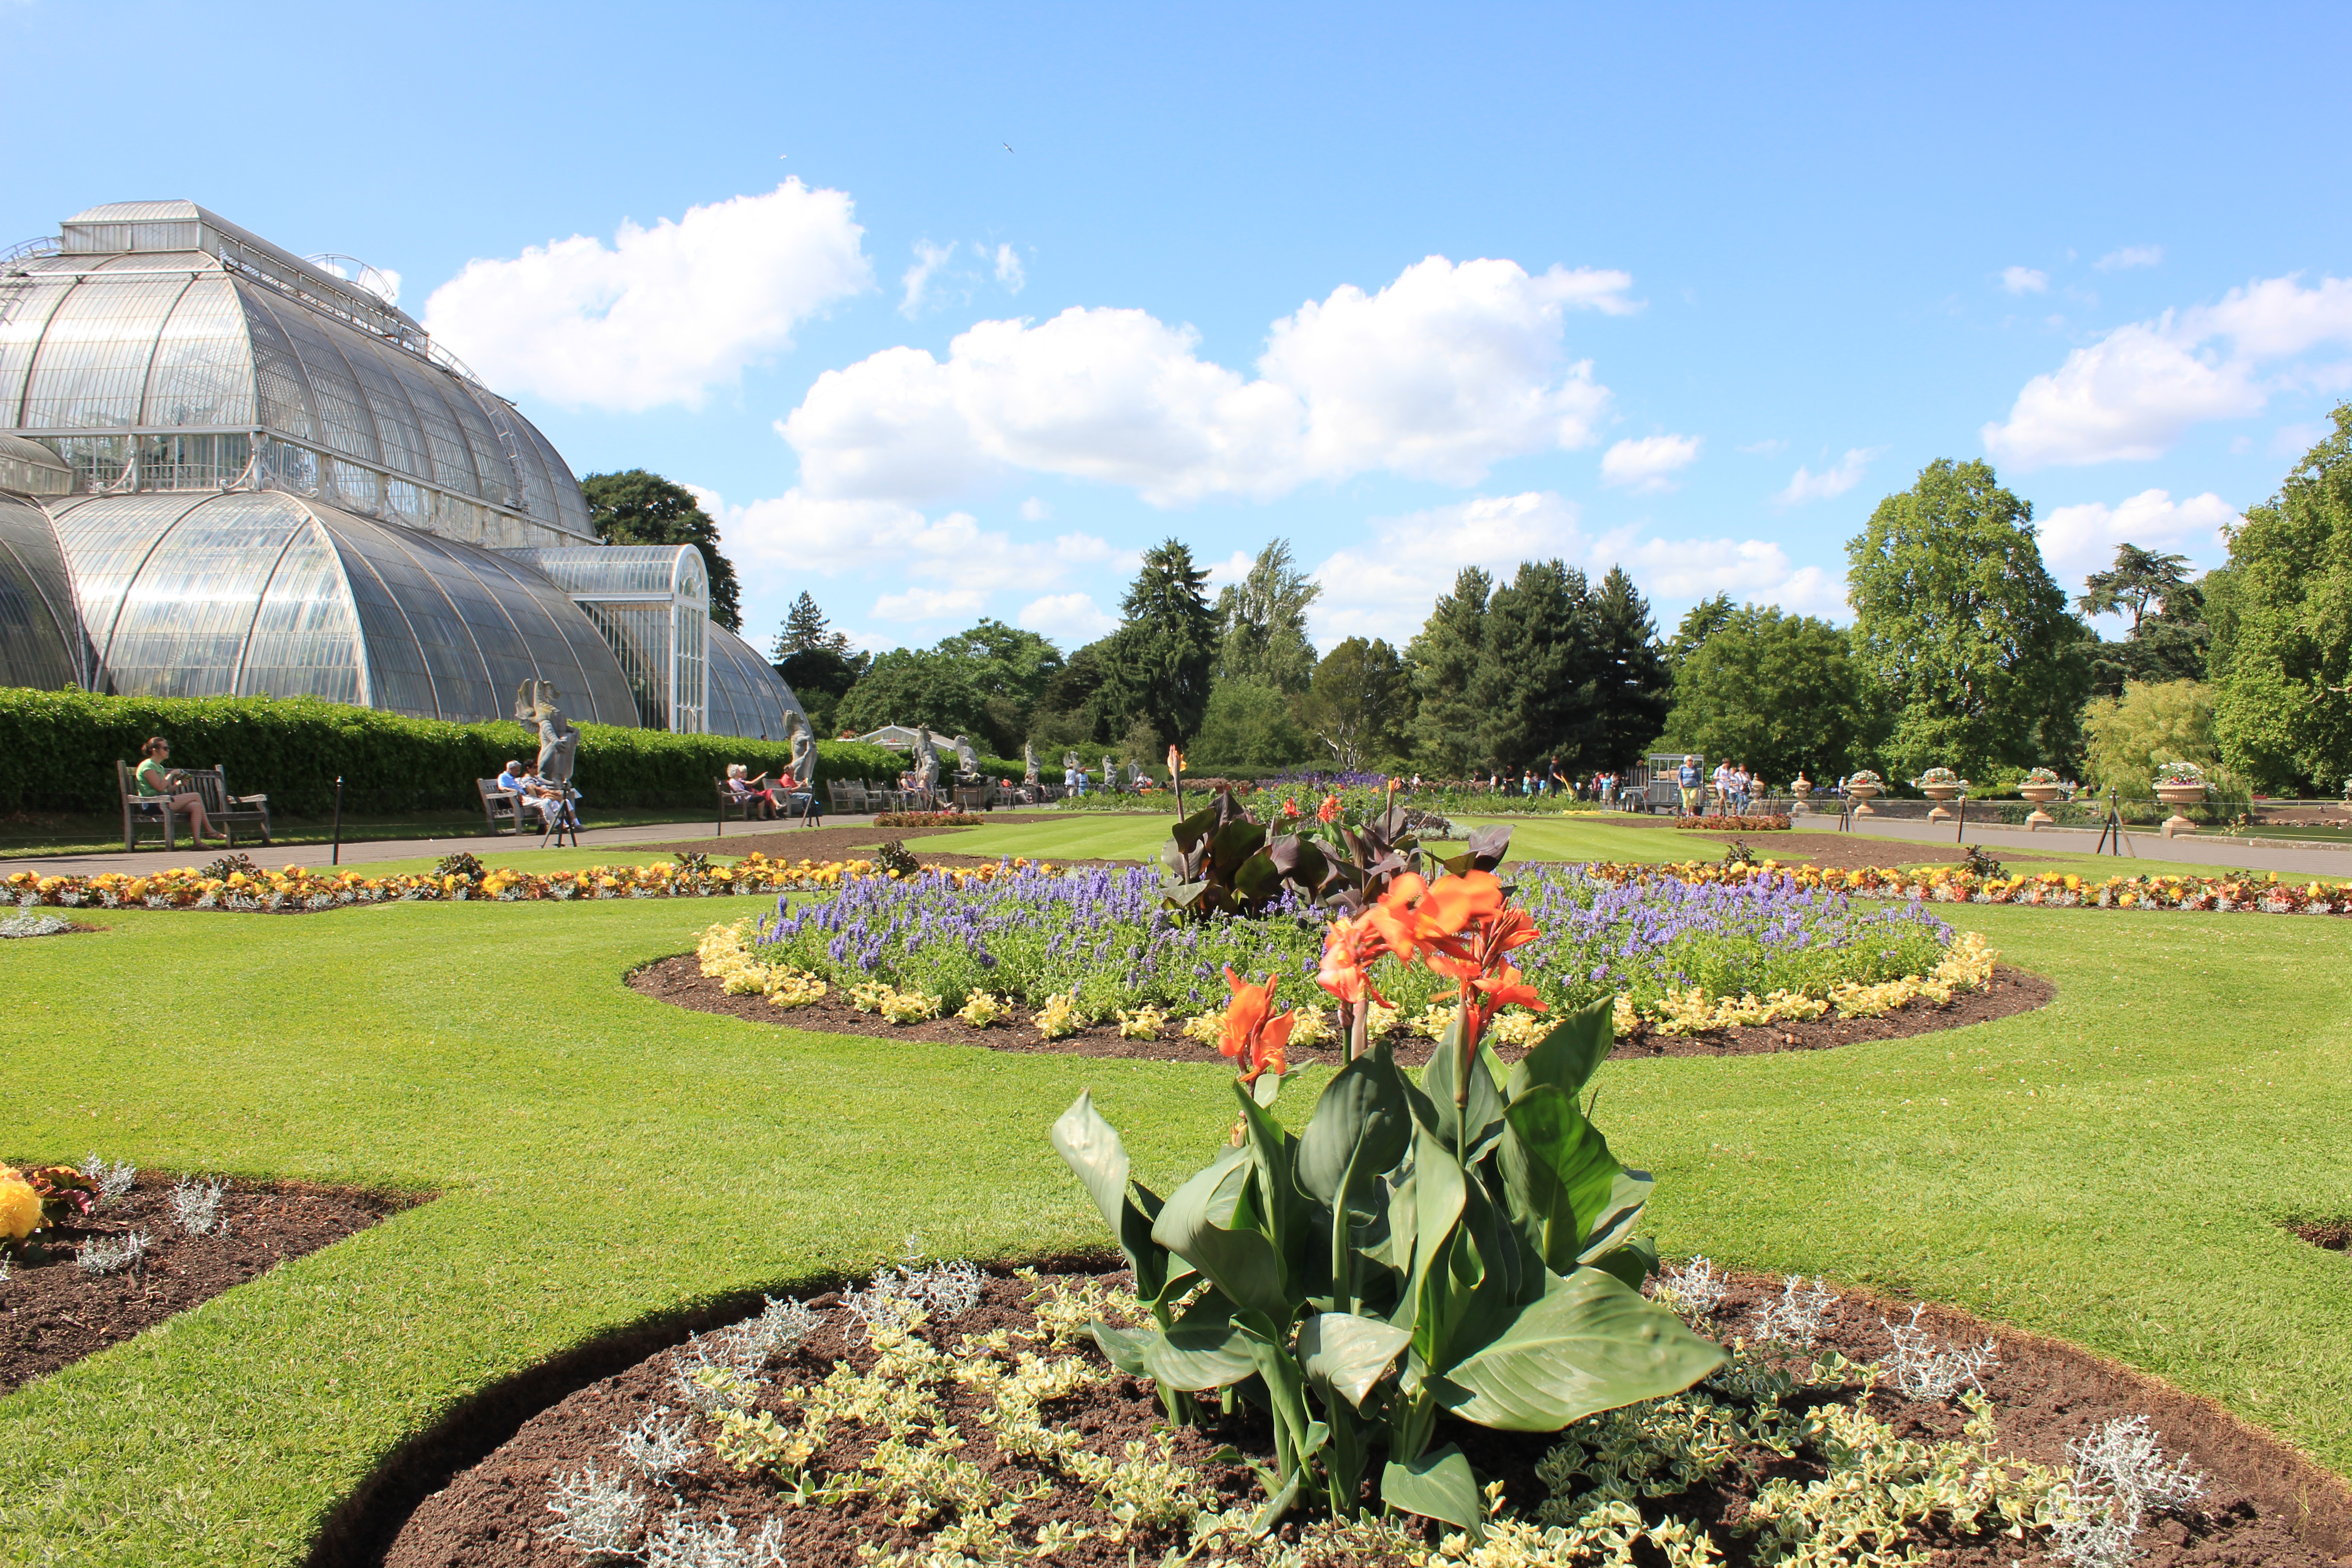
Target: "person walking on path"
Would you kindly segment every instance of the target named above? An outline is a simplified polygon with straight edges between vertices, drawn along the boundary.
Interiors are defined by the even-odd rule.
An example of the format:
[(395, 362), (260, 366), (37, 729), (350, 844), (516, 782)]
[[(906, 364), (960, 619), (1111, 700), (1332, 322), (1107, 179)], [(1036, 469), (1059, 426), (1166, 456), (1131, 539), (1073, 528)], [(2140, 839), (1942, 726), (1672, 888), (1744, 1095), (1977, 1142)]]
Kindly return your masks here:
[(1684, 815), (1687, 816), (1699, 815), (1701, 791), (1703, 776), (1699, 767), (1699, 758), (1694, 754), (1686, 754), (1677, 773), (1677, 781), (1682, 799)]

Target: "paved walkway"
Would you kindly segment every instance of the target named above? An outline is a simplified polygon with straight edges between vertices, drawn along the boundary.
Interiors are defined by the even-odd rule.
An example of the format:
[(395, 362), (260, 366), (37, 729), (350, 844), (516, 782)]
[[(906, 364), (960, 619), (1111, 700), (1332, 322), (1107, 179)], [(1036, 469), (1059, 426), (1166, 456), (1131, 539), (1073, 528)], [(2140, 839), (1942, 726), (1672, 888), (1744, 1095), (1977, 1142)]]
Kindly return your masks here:
[[(24, 869), (45, 875), (94, 876), (110, 870), (136, 875), (203, 865), (228, 851), (215, 846), (197, 850), (184, 845), (177, 850), (114, 851), (58, 858), (0, 860), (0, 878)], [(439, 837), (344, 843), (337, 864), (353, 866), (468, 852), (480, 856), (540, 848), (541, 840), (535, 835), (456, 834)], [(579, 836), (582, 851), (708, 837), (711, 818), (583, 829)], [(237, 850), (267, 869), (294, 863), (314, 869), (329, 866), (330, 846), (319, 844), (265, 847), (244, 842), (242, 834)], [(873, 820), (870, 816), (827, 816), (825, 826), (861, 826)], [(732, 832), (760, 831), (771, 825), (730, 823)]]
[[(2334, 878), (2352, 878), (2352, 845), (2200, 836), (2168, 839), (2153, 830), (2127, 832), (2122, 856), (2113, 858), (2119, 872), (2133, 859), (2143, 863), (2136, 870), (2152, 869), (2147, 862), (2161, 862), (2183, 868), (2224, 867)], [(1980, 844), (1989, 847), (2042, 848), (2055, 852), (2087, 855), (2096, 851), (2100, 835), (2096, 829), (2053, 827), (2033, 832), (2016, 826), (1967, 825), (1964, 837), (1958, 837), (1955, 824), (1858, 817), (1855, 830), (1865, 837), (1954, 845), (1956, 858), (1962, 845)], [(1834, 829), (1833, 816), (1794, 819), (1799, 828)]]

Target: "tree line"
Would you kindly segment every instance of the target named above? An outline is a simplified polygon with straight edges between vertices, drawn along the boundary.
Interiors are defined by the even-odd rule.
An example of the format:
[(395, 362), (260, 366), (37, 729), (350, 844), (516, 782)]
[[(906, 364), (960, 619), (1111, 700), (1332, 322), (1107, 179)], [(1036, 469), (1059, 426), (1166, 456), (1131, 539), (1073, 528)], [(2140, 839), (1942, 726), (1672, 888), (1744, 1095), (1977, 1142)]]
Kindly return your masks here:
[[(2042, 563), (2032, 510), (1983, 461), (1937, 460), (1877, 506), (1846, 549), (1850, 626), (1718, 595), (1694, 606), (1667, 637), (1622, 567), (1593, 580), (1559, 559), (1522, 563), (1507, 579), (1465, 567), (1404, 646), (1353, 636), (1318, 653), (1307, 620), (1322, 591), (1280, 538), (1263, 548), (1242, 581), (1210, 595), (1206, 570), (1172, 537), (1146, 552), (1110, 634), (1067, 653), (1041, 635), (988, 618), (929, 647), (856, 652), (806, 592), (787, 614), (771, 655), (823, 734), (866, 732), (895, 721), (965, 733), (999, 756), (1108, 749), (1146, 761), (1180, 743), (1196, 768), (1368, 767), (1451, 777), (1557, 765), (1572, 777), (1626, 767), (1657, 748), (1741, 763), (1777, 784), (1801, 772), (1824, 781), (1867, 766), (1899, 780), (1939, 764), (1992, 784), (2040, 765), (2144, 795), (2148, 768), (2177, 758), (2219, 769), (2236, 788), (2336, 795), (2352, 773), (2352, 404), (2336, 410), (2334, 429), (2230, 535), (2228, 563), (2195, 579), (2185, 558), (2126, 544), (2071, 602)], [(712, 561), (714, 615), (734, 612), (735, 579), (690, 493), (635, 470), (586, 481), (601, 530), (618, 542), (692, 542)], [(2126, 616), (2120, 636), (2103, 639), (2092, 616)]]

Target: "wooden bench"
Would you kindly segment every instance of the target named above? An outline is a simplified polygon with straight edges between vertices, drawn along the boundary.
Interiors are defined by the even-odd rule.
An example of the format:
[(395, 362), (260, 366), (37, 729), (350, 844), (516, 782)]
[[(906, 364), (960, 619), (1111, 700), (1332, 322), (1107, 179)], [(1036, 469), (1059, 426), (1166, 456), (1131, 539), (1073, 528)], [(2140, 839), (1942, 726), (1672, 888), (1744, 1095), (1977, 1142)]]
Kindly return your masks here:
[(486, 817), (486, 831), (493, 837), (510, 832), (520, 836), (521, 831), (521, 796), (519, 793), (502, 788), (496, 778), (478, 778), (477, 783)]
[(173, 808), (168, 796), (145, 795), (140, 792), (134, 770), (128, 764), (117, 761), (118, 784), (122, 805), (125, 851), (137, 848), (136, 836), (142, 829), (161, 826), (166, 850), (175, 850), (179, 814)]
[(237, 825), (258, 826), (262, 843), (268, 846), (272, 841), (267, 794), (238, 795), (230, 793), (223, 766), (217, 765), (210, 769), (194, 771), (190, 774), (211, 824), (226, 837), (229, 848), (236, 847)]

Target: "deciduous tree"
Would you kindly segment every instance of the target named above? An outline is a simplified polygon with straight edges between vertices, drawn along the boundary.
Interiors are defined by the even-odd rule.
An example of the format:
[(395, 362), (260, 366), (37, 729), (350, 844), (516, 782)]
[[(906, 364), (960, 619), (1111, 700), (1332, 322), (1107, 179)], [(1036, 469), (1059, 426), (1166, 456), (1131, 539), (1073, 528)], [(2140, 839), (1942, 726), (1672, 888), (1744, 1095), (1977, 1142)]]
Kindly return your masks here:
[(1383, 640), (1350, 637), (1335, 646), (1317, 665), (1310, 692), (1301, 704), (1301, 718), (1325, 747), (1333, 764), (1341, 771), (1360, 771), (1392, 756), (1410, 705), (1410, 687), (1403, 663), (1394, 649)]
[(2210, 666), (2218, 692), (2215, 719), (2222, 757), (2259, 787), (2336, 794), (2352, 770), (2352, 403), (2334, 410), (2335, 432), (2309, 450), (2269, 502), (2250, 509), (2231, 536), (2229, 564), (2206, 579), (2213, 633)]
[(1946, 764), (1969, 776), (2063, 761), (2077, 750), (2081, 706), (2088, 690), (2087, 629), (2069, 614), (2066, 597), (2046, 571), (2036, 542), (2031, 506), (2000, 486), (1990, 464), (1939, 459), (1925, 468), (1912, 489), (1884, 500), (1848, 548), (1854, 652), (1892, 706), (1895, 721), (1883, 754), (1899, 773)]
[(1678, 668), (1675, 679), (1673, 709), (1664, 727), (1665, 747), (1741, 763), (1759, 772), (1777, 787), (1790, 783), (1801, 769), (1818, 781), (1828, 782), (1868, 764), (1876, 720), (1862, 672), (1851, 657), (1846, 632), (1818, 619), (1750, 604), (1723, 617)]
[(1219, 642), (1215, 674), (1217, 680), (1253, 682), (1295, 696), (1307, 691), (1318, 662), (1307, 632), (1306, 613), (1322, 591), (1294, 561), (1288, 541), (1277, 537), (1265, 547), (1242, 582), (1221, 590), (1215, 607)]

